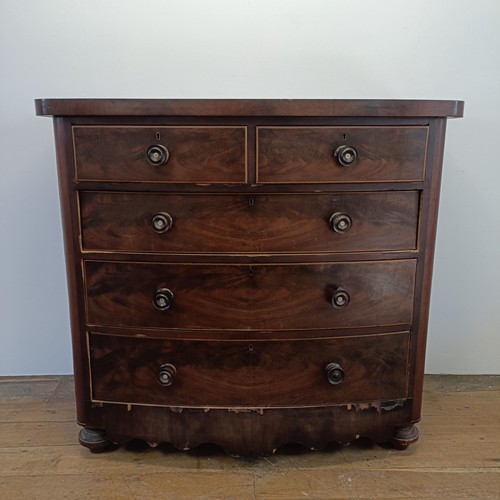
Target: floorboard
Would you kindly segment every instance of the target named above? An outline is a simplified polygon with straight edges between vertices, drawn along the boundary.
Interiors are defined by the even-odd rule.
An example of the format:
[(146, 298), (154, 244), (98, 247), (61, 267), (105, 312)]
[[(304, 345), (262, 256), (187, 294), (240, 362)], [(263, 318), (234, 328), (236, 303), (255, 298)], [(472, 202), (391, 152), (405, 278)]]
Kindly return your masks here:
[(78, 426), (75, 422), (74, 395), (71, 377), (0, 377), (0, 498), (13, 499), (218, 499), (244, 499), (289, 500), (309, 498), (320, 499), (457, 499), (500, 500), (500, 376), (427, 376), (425, 381), (421, 439), (404, 451), (397, 451), (362, 440), (346, 447), (331, 446), (321, 451), (311, 452), (289, 445), (270, 457), (258, 459), (231, 458), (215, 447), (207, 446), (185, 453), (163, 444), (153, 449), (139, 441), (98, 456), (77, 444)]

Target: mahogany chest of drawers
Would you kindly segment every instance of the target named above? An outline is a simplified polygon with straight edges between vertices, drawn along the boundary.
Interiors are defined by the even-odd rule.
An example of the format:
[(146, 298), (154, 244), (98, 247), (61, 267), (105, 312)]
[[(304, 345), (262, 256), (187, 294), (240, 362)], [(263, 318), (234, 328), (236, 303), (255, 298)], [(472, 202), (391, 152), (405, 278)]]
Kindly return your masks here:
[(77, 407), (81, 444), (98, 453), (108, 445), (138, 438), (151, 443), (168, 442), (183, 450), (213, 442), (233, 454), (267, 454), (288, 442), (314, 448), (364, 437), (404, 448), (419, 438), (415, 424), (420, 418), (429, 301), (446, 118), (463, 116), (462, 101), (251, 100), (109, 100), (48, 99), (36, 101), (37, 114), (54, 117), (69, 289)]

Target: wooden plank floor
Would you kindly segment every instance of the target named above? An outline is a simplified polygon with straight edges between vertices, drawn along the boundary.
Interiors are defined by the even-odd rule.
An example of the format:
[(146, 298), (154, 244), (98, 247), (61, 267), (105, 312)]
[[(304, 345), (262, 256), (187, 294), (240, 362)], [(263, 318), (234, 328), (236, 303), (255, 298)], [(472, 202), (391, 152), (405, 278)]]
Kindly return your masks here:
[(427, 376), (426, 380), (420, 442), (402, 452), (365, 442), (359, 442), (343, 448), (333, 446), (320, 452), (307, 452), (296, 447), (287, 447), (271, 457), (258, 459), (231, 458), (216, 448), (207, 446), (187, 453), (177, 451), (166, 445), (154, 449), (138, 444), (96, 456), (77, 443), (78, 426), (75, 422), (74, 399), (71, 377), (0, 378), (0, 499), (192, 499), (196, 498), (211, 499), (373, 499), (500, 499), (500, 376)]

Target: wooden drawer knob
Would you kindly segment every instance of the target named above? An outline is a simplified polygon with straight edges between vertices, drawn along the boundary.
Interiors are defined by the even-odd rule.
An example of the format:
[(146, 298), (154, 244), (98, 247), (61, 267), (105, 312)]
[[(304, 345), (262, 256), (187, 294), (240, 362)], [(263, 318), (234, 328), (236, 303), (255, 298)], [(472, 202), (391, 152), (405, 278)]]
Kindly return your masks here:
[(162, 145), (157, 144), (151, 146), (147, 149), (146, 156), (147, 159), (150, 164), (155, 166), (159, 166), (163, 165), (168, 161), (169, 157), (169, 152), (166, 147)]
[(170, 289), (166, 288), (159, 288), (155, 293), (153, 299), (153, 303), (154, 307), (161, 311), (168, 310), (172, 305), (174, 297), (174, 293)]
[(160, 366), (157, 378), (160, 384), (166, 386), (170, 386), (174, 383), (177, 372), (175, 366), (169, 363), (165, 363)]
[(354, 147), (346, 145), (342, 145), (337, 148), (334, 153), (334, 157), (341, 166), (350, 166), (356, 163), (358, 158), (358, 154), (356, 149)]
[(330, 384), (335, 385), (341, 384), (344, 380), (345, 375), (344, 371), (341, 366), (337, 363), (332, 362), (328, 364), (325, 368), (326, 376), (327, 374), (327, 379)]
[(173, 221), (171, 215), (165, 212), (160, 212), (156, 214), (151, 218), (151, 224), (154, 231), (158, 233), (163, 233), (167, 231), (172, 227)]
[(346, 232), (351, 228), (352, 224), (352, 220), (350, 216), (346, 214), (340, 212), (336, 212), (331, 215), (329, 221), (330, 225), (333, 230), (338, 233), (342, 234)]
[(343, 308), (347, 306), (350, 300), (350, 296), (349, 295), (344, 289), (340, 288), (338, 288), (333, 294), (331, 300), (332, 305), (337, 309), (339, 309)]

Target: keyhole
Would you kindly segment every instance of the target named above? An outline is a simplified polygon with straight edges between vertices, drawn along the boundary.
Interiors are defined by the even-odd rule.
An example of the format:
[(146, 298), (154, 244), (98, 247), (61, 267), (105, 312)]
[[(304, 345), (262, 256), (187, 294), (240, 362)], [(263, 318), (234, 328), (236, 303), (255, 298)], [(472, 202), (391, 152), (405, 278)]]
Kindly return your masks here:
[(255, 199), (252, 197), (251, 196), (248, 200), (249, 207), (250, 206), (254, 206), (255, 202)]
[(345, 134), (344, 132), (342, 135), (342, 140), (346, 140), (347, 136), (346, 132)]
[(158, 132), (160, 131), (156, 132), (155, 136), (157, 141), (160, 141), (161, 135), (160, 137), (160, 132)]
[(249, 277), (253, 277), (254, 276), (254, 272), (253, 268), (250, 267), (248, 271), (248, 275)]

